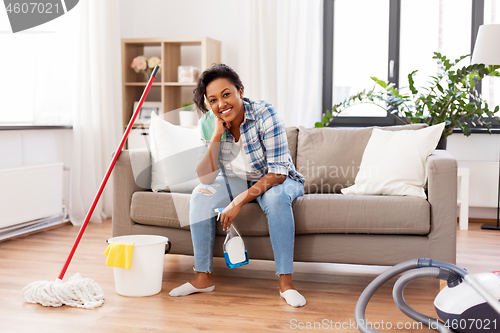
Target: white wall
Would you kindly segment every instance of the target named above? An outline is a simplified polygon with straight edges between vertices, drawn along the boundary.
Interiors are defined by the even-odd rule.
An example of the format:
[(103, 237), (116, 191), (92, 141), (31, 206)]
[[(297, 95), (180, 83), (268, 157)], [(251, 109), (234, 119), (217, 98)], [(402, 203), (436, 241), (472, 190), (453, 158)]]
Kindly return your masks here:
[(241, 37), (240, 33), (238, 13), (238, 1), (230, 0), (150, 0), (120, 0), (121, 38), (187, 37), (194, 36), (206, 36), (221, 41), (221, 61), (238, 70), (238, 48)]

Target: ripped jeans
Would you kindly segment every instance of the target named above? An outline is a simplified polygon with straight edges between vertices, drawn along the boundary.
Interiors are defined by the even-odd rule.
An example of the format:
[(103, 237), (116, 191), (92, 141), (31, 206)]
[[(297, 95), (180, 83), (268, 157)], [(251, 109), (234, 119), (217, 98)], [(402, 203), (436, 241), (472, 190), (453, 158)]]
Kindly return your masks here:
[[(277, 274), (288, 274), (293, 273), (293, 259), (295, 228), (293, 213), (291, 206), (296, 197), (304, 195), (304, 184), (287, 177), (284, 182), (269, 189), (256, 200), (266, 215), (268, 221), (269, 231), (275, 262)], [(195, 272), (212, 272), (213, 252), (216, 228), (216, 215), (213, 209), (228, 206), (230, 201), (224, 177), (219, 175), (212, 184), (200, 184), (193, 191), (190, 201), (190, 226), (195, 258)], [(233, 197), (235, 197), (249, 188), (251, 183), (237, 177), (227, 177)]]

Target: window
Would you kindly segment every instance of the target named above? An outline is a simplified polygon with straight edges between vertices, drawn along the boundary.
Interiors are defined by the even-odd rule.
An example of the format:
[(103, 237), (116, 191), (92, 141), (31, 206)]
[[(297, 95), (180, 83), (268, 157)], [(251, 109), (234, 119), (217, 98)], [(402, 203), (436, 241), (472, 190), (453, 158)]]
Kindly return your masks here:
[[(386, 81), (388, 73), (389, 17), (389, 0), (374, 1), (370, 0), (335, 0), (334, 8), (333, 65), (333, 104), (339, 103), (348, 97), (361, 91), (366, 88), (371, 88), (375, 83), (369, 78), (373, 76)], [(381, 108), (367, 104), (363, 104), (348, 109), (340, 114), (341, 117), (354, 116), (365, 116), (386, 117), (387, 113)], [(356, 13), (354, 18), (350, 13)]]
[(2, 66), (2, 74), (0, 80), (0, 88), (2, 104), (0, 111), (0, 124), (72, 125), (72, 111), (74, 100), (74, 90), (77, 84), (74, 80), (74, 68), (78, 58), (78, 48), (80, 15), (79, 6), (75, 8), (58, 18), (37, 27), (13, 34), (10, 25), (6, 11), (0, 10), (0, 42), (3, 50), (0, 54), (0, 62)]
[[(399, 82), (401, 88), (408, 85), (407, 75), (413, 71), (419, 69), (414, 78), (416, 87), (425, 86), (429, 76), (436, 74), (438, 67), (435, 59), (432, 59), (435, 51), (439, 52), (453, 60), (470, 53), (472, 0), (421, 0), (417, 1), (401, 1), (400, 47), (400, 66), (399, 71), (400, 75)], [(470, 62), (470, 58), (463, 59), (463, 67)]]
[[(324, 0), (324, 61), (333, 61), (332, 70), (325, 66), (324, 80), (325, 87), (333, 88), (323, 90), (323, 111), (330, 109), (333, 104), (343, 101), (347, 97), (366, 89), (371, 89), (376, 84), (369, 78), (374, 75), (379, 79), (393, 83), (398, 87), (408, 87), (408, 74), (419, 69), (414, 79), (417, 87), (425, 86), (429, 77), (437, 72), (436, 60), (432, 58), (434, 51), (439, 52), (454, 60), (460, 56), (471, 53), (471, 42), (475, 41), (475, 35), (479, 26), (483, 23), (482, 13), (484, 7), (484, 24), (500, 23), (500, 4), (498, 0), (369, 0)], [(350, 108), (335, 120), (335, 126), (356, 126), (389, 125), (396, 124), (395, 120), (378, 107), (367, 108), (363, 106)], [(483, 84), (483, 95), (490, 105), (498, 105), (500, 101), (500, 78), (487, 78)], [(467, 65), (471, 58), (463, 59), (462, 65)]]

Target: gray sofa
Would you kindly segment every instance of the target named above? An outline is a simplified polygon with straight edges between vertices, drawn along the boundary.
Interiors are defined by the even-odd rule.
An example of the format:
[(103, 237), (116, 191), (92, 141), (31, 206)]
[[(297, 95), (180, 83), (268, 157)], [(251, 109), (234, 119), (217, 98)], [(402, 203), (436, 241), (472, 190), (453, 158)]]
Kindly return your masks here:
[[(455, 263), (456, 259), (456, 204), (457, 162), (447, 151), (435, 150), (428, 160), (427, 200), (419, 198), (402, 196), (346, 195), (340, 194), (340, 189), (353, 184), (366, 145), (371, 134), (372, 128), (332, 128), (312, 129), (287, 127), (289, 149), (296, 167), (306, 178), (305, 195), (296, 199), (293, 205), (295, 220), (295, 261), (382, 265), (393, 265), (405, 260), (424, 257)], [(185, 226), (188, 220), (190, 193), (153, 192), (137, 185), (132, 170), (129, 151), (123, 150), (113, 172), (113, 205), (112, 228), (113, 236), (136, 234), (152, 234), (168, 236), (173, 246), (170, 253), (192, 255), (193, 251), (189, 226)], [(274, 260), (265, 216), (257, 203), (248, 203), (233, 222), (244, 238), (250, 259)], [(214, 254), (223, 258), (222, 245), (225, 234), (218, 223)], [(388, 130), (417, 129), (422, 125), (389, 126)], [(150, 158), (145, 153), (143, 158)]]

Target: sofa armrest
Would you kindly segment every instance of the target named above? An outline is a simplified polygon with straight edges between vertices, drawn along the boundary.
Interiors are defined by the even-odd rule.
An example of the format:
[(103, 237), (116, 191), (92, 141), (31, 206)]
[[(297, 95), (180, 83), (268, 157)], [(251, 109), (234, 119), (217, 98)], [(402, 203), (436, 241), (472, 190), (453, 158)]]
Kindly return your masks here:
[(131, 201), (133, 193), (137, 191), (145, 190), (145, 189), (136, 184), (132, 168), (130, 153), (128, 150), (122, 150), (114, 168), (112, 176), (113, 182), (113, 199), (112, 222), (112, 235), (115, 236), (127, 235), (132, 234), (132, 226), (134, 223), (130, 217), (130, 213)]
[(443, 150), (436, 150), (430, 156), (427, 163), (428, 181), (428, 198), (431, 208), (431, 228), (429, 236), (431, 258), (452, 263), (456, 263), (456, 238), (457, 216), (457, 162), (453, 156), (448, 152)]

